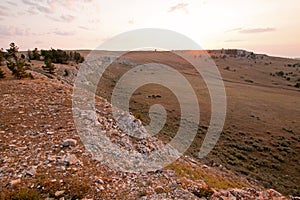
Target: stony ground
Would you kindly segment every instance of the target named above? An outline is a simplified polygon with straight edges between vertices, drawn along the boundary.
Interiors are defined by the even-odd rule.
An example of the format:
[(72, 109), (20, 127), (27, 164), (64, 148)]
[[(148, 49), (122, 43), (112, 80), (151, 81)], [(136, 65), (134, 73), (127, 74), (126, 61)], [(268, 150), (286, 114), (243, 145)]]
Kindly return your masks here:
[[(0, 81), (0, 170), (0, 199), (114, 199), (286, 199), (275, 190), (264, 190), (258, 185), (229, 171), (222, 166), (210, 166), (204, 165), (186, 156), (181, 158), (170, 166), (161, 170), (145, 173), (131, 173), (117, 171), (99, 162), (89, 153), (85, 149), (76, 131), (72, 114), (72, 86), (65, 81), (47, 78), (37, 73), (34, 80), (14, 80), (10, 78)], [(99, 98), (97, 110), (100, 110), (99, 121), (103, 128), (109, 133), (115, 129), (108, 124), (110, 120), (105, 120), (105, 110), (107, 106), (104, 99)], [(110, 135), (112, 141), (124, 134), (118, 130), (116, 135)], [(126, 145), (132, 145), (132, 148), (138, 150), (137, 146), (130, 142)]]

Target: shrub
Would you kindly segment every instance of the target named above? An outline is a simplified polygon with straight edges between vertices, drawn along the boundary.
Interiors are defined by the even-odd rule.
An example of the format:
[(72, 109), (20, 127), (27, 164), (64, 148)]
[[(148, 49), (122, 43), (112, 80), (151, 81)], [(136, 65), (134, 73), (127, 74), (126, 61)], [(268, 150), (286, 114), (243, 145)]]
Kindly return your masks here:
[(280, 155), (276, 154), (272, 154), (273, 157), (280, 162), (284, 162), (284, 160)]
[(234, 152), (234, 156), (238, 159), (244, 161), (248, 160), (246, 159), (248, 158), (244, 156), (244, 155), (237, 152)]
[(69, 70), (68, 69), (64, 69), (64, 73), (63, 76), (68, 76), (69, 74)]
[(283, 71), (280, 71), (275, 73), (277, 76), (282, 76), (280, 77), (284, 76), (284, 72)]
[(200, 198), (203, 197), (208, 198), (212, 196), (214, 192), (213, 191), (211, 188), (200, 188), (202, 189), (195, 190), (192, 192), (194, 195)]
[(255, 82), (249, 79), (246, 79), (245, 82), (252, 83), (253, 83)]
[(5, 75), (4, 71), (0, 68), (0, 78), (4, 78), (5, 76)]

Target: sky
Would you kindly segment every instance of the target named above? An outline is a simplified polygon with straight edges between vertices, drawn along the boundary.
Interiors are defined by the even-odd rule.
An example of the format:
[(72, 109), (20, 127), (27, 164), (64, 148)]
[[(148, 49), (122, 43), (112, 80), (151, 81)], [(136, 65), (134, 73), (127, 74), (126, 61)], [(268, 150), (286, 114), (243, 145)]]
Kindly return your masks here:
[(291, 57), (300, 57), (300, 0), (253, 0), (249, 1), (231, 0), (188, 0), (184, 1), (171, 0), (167, 1), (157, 0), (62, 0), (0, 0), (0, 47), (7, 48), (11, 42), (15, 42), (22, 50), (32, 49), (36, 47), (40, 49), (58, 48), (63, 49), (94, 49), (107, 40), (119, 34), (136, 29), (145, 28), (160, 28), (175, 31), (189, 37), (205, 49), (238, 48), (276, 56)]

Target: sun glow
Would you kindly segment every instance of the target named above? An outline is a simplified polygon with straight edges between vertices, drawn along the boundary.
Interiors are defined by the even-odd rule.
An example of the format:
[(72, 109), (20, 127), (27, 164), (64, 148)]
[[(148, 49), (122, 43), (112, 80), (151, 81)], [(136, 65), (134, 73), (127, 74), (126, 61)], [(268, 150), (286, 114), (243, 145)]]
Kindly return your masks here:
[[(300, 1), (295, 0), (279, 1), (260, 0), (246, 1), (229, 0), (225, 1), (218, 0), (204, 1), (193, 0), (175, 3), (156, 0), (150, 1), (105, 1), (101, 0), (79, 1), (45, 1), (17, 0), (15, 1), (1, 1), (0, 6), (0, 42), (7, 45), (12, 41), (18, 43), (23, 50), (36, 47), (40, 48), (91, 49), (95, 48), (102, 42), (120, 33), (139, 28), (160, 28), (172, 30), (183, 34), (192, 39), (205, 49), (228, 48), (235, 48), (250, 49), (254, 51), (261, 51), (266, 53), (290, 57), (299, 56), (300, 42), (297, 38), (300, 30), (300, 20), (298, 9), (300, 5)], [(10, 14), (8, 10), (15, 10), (16, 16)]]

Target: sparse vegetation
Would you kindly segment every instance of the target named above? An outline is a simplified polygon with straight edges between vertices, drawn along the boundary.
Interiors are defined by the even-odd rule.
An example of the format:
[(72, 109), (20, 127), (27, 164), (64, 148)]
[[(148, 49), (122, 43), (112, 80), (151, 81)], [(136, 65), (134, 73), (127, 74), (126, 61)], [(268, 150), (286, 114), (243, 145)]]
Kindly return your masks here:
[(214, 177), (214, 176), (207, 173), (206, 173), (199, 168), (194, 169), (194, 168), (185, 163), (181, 162), (175, 162), (167, 167), (167, 169), (171, 169), (175, 171), (176, 174), (180, 177), (184, 177), (189, 178), (192, 180), (204, 180), (208, 185), (210, 187), (218, 189), (238, 188), (241, 188), (246, 186), (245, 184), (238, 182), (232, 182), (227, 179), (225, 179), (221, 177)]
[(12, 191), (6, 190), (0, 192), (0, 200), (9, 200), (7, 199), (14, 200), (38, 200), (42, 199), (42, 198), (39, 192), (35, 190), (26, 188), (16, 188)]

